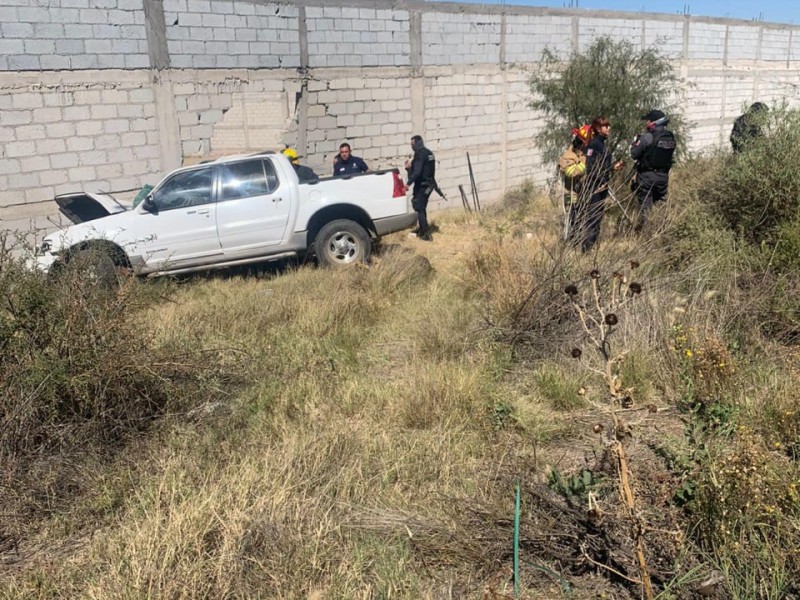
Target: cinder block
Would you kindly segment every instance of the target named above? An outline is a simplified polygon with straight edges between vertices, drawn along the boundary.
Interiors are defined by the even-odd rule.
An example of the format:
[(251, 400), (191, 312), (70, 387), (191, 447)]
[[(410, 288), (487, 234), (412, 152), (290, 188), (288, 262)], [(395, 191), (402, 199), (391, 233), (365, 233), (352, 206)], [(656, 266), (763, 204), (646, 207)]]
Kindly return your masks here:
[(106, 10), (88, 8), (90, 9), (80, 9), (80, 22), (87, 24), (100, 24), (107, 23), (108, 19), (108, 15)]
[(109, 23), (113, 25), (129, 25), (135, 23), (135, 13), (123, 10), (109, 10), (108, 15)]
[(98, 56), (91, 54), (74, 55), (70, 59), (70, 64), (73, 69), (97, 69), (100, 65)]
[(68, 177), (66, 171), (50, 169), (39, 174), (41, 186), (52, 186), (68, 183)]
[(76, 124), (69, 122), (63, 122), (59, 123), (54, 123), (46, 125), (46, 131), (48, 136), (54, 138), (68, 138), (76, 134)]
[(187, 4), (189, 13), (211, 13), (211, 6), (209, 0), (188, 0)]
[(49, 154), (61, 152), (66, 152), (66, 147), (65, 140), (61, 139), (48, 139), (50, 140), (36, 141), (37, 154)]
[(21, 6), (17, 10), (17, 17), (19, 21), (33, 23), (45, 23), (50, 22), (49, 13), (47, 9), (39, 7)]
[[(101, 134), (103, 130), (102, 121), (98, 120), (90, 120), (92, 121), (76, 122), (74, 126), (76, 134), (82, 136), (93, 136)], [(94, 112), (94, 107), (92, 107), (92, 112)]]
[(4, 146), (5, 156), (12, 158), (31, 156), (36, 154), (36, 144), (32, 141), (19, 141), (15, 142), (9, 142)]
[(96, 147), (95, 146), (93, 138), (75, 136), (66, 140), (67, 150), (74, 152), (80, 152), (92, 150)]
[(21, 170), (20, 160), (2, 158), (0, 161), (0, 175), (6, 175), (19, 173)]
[[(26, 93), (17, 93), (12, 96), (12, 107), (17, 108), (38, 108), (43, 106), (43, 99), (41, 94), (25, 92)], [(0, 118), (2, 118), (1, 114)]]
[(51, 123), (61, 121), (63, 117), (62, 109), (58, 108), (49, 107), (47, 108), (41, 108), (33, 110), (33, 120), (37, 123)]
[(50, 163), (53, 169), (67, 169), (71, 167), (78, 167), (78, 155), (70, 152), (66, 154), (50, 154)]
[(108, 134), (112, 134), (128, 132), (130, 129), (130, 124), (129, 120), (125, 119), (112, 119), (104, 122), (103, 128), (104, 132)]
[(68, 169), (68, 177), (71, 182), (78, 182), (92, 180), (96, 179), (96, 170), (94, 166), (87, 166), (83, 167), (79, 167)]
[(98, 178), (111, 179), (115, 179), (123, 176), (123, 169), (121, 163), (113, 163), (109, 164), (102, 164), (97, 167), (97, 174)]
[(50, 161), (48, 156), (29, 156), (31, 157), (24, 158), (20, 160), (20, 165), (23, 172), (41, 171), (43, 170), (50, 169)]
[(88, 166), (94, 166), (106, 164), (108, 161), (107, 153), (101, 150), (92, 150), (90, 151), (86, 151), (80, 152), (78, 156), (79, 160), (79, 166), (83, 167)]
[[(29, 38), (34, 36), (34, 26), (29, 23), (22, 23), (10, 21), (3, 22), (0, 22), (0, 32), (2, 32), (2, 39), (0, 41), (10, 41), (10, 38)], [(21, 52), (21, 42), (19, 46), (14, 52)], [(3, 12), (0, 12), (0, 16), (2, 16)]]

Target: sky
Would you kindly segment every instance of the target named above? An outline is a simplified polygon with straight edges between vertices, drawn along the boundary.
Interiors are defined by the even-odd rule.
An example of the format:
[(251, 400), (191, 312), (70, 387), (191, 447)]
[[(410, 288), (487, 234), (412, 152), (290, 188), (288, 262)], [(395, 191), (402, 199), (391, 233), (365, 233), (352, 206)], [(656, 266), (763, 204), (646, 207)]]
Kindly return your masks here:
[(498, 4), (577, 8), (583, 9), (655, 12), (673, 14), (682, 14), (687, 13), (698, 16), (706, 16), (796, 24), (800, 23), (800, 3), (796, 0), (628, 0), (474, 0), (487, 4)]

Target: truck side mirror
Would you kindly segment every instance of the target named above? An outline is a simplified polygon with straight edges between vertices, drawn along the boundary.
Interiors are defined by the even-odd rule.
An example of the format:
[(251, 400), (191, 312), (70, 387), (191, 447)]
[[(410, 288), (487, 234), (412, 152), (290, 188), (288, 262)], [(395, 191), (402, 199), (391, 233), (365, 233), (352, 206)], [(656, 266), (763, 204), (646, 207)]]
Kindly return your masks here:
[(142, 207), (145, 211), (153, 213), (158, 213), (157, 208), (152, 198), (152, 194), (148, 194), (142, 202)]

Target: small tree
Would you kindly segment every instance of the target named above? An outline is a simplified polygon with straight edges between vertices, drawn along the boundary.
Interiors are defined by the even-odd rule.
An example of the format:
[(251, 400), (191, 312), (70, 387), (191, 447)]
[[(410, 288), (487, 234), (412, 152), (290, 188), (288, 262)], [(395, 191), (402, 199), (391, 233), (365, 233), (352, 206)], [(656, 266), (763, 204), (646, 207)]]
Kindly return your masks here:
[(590, 122), (599, 115), (609, 118), (613, 126), (608, 147), (615, 153), (626, 151), (634, 136), (642, 131), (641, 115), (652, 109), (660, 109), (670, 117), (670, 128), (679, 137), (682, 124), (681, 114), (674, 102), (680, 79), (676, 76), (669, 60), (655, 48), (639, 49), (626, 41), (615, 41), (607, 37), (600, 37), (583, 53), (574, 54), (565, 64), (549, 50), (545, 50), (539, 68), (529, 81), (534, 98), (528, 105), (543, 115), (544, 126), (536, 138), (543, 152), (543, 160), (548, 163), (555, 162), (569, 142), (571, 128)]

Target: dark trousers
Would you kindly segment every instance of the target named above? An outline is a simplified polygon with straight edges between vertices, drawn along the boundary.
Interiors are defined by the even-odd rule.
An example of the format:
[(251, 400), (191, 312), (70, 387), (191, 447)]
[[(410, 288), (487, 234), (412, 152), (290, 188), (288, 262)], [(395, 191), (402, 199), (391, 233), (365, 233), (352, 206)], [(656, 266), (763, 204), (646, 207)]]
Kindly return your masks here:
[(666, 198), (668, 190), (668, 173), (654, 172), (639, 172), (635, 184), (635, 191), (640, 207), (639, 219), (637, 225), (637, 229), (641, 229), (647, 221), (648, 216), (654, 204)]
[(605, 201), (608, 195), (608, 189), (603, 191), (594, 193), (584, 207), (581, 228), (582, 244), (581, 242), (582, 251), (587, 252), (596, 244), (599, 235), (605, 207)]
[(418, 235), (425, 235), (429, 233), (429, 227), (427, 217), (427, 207), (430, 196), (433, 190), (429, 189), (425, 186), (415, 185), (412, 197), (412, 208), (418, 213)]

